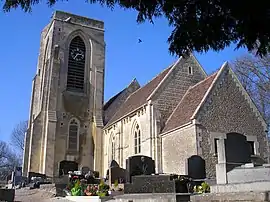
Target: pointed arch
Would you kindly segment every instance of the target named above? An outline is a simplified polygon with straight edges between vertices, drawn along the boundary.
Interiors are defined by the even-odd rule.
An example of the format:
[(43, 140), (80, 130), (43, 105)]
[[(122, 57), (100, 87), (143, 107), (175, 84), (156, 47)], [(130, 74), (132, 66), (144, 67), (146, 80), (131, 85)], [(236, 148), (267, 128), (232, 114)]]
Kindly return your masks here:
[(141, 128), (138, 122), (135, 120), (132, 127), (132, 131), (131, 131), (134, 144), (134, 154), (137, 154), (141, 153)]
[(79, 149), (79, 138), (80, 124), (79, 120), (75, 118), (72, 118), (69, 123), (68, 126), (68, 146), (67, 144), (68, 150), (73, 151), (78, 151)]
[(71, 41), (69, 45), (68, 65), (67, 80), (67, 90), (72, 91), (84, 91), (85, 72), (85, 68), (86, 46), (84, 41), (81, 37), (77, 35)]

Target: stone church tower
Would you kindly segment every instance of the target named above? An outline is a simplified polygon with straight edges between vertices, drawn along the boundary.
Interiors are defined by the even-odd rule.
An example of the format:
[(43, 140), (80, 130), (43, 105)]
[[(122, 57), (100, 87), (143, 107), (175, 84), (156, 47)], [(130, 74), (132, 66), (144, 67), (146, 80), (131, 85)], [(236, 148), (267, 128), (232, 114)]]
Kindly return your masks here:
[(103, 125), (102, 110), (104, 99), (104, 69), (105, 53), (104, 30), (104, 23), (100, 21), (90, 19), (63, 12), (56, 11), (52, 17), (51, 21), (42, 32), (41, 39), (40, 50), (36, 74), (33, 80), (29, 122), (28, 129), (25, 140), (25, 150), (23, 166), (23, 173), (25, 176), (29, 172), (36, 172), (45, 174), (52, 177), (60, 175), (67, 171), (71, 167), (78, 169), (83, 166), (89, 167), (94, 170), (101, 171), (102, 166), (102, 129)]

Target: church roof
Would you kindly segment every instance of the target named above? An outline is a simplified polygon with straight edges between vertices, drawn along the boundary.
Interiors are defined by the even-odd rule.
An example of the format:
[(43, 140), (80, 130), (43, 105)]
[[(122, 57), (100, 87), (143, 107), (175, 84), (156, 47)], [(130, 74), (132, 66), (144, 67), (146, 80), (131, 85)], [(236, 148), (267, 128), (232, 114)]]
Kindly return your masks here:
[(215, 73), (209, 76), (202, 81), (191, 87), (188, 90), (185, 94), (182, 99), (168, 119), (162, 133), (167, 132), (190, 122), (192, 116), (200, 104), (211, 85), (216, 77), (218, 73), (218, 72)]
[(147, 103), (147, 99), (151, 94), (157, 87), (159, 84), (167, 74), (171, 68), (173, 66), (170, 66), (158, 75), (144, 86), (140, 88), (128, 97), (121, 107), (119, 109), (115, 114), (109, 121), (107, 124), (107, 126), (118, 120), (129, 113), (135, 110), (143, 105)]
[(131, 83), (125, 88), (121, 91), (115, 95), (106, 102), (103, 107), (104, 113), (104, 124), (105, 126), (108, 122), (113, 116), (117, 111), (118, 107), (122, 105), (125, 101), (128, 96), (137, 90), (140, 86), (137, 80), (135, 79), (133, 79)]
[(128, 87), (125, 88), (121, 91), (112, 97), (104, 104), (103, 109), (104, 110), (108, 109), (111, 104), (125, 91)]

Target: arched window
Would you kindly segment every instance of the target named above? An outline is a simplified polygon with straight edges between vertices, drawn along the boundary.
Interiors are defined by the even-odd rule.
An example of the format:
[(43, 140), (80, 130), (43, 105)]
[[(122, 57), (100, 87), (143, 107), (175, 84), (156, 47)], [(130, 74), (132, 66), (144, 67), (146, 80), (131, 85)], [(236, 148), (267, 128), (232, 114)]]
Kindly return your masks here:
[(85, 54), (86, 50), (85, 45), (81, 37), (77, 36), (71, 42), (69, 48), (68, 66), (67, 83), (67, 90), (72, 91), (79, 91), (83, 92), (84, 88), (84, 84), (85, 66)]
[(69, 129), (68, 142), (68, 149), (73, 151), (77, 151), (78, 149), (78, 139), (79, 129), (79, 125), (78, 121), (75, 120), (77, 119), (72, 119), (69, 125)]
[(112, 138), (111, 147), (111, 160), (115, 160), (115, 137)]
[(135, 154), (137, 154), (141, 152), (141, 133), (140, 128), (138, 124), (135, 125), (134, 134), (134, 144)]

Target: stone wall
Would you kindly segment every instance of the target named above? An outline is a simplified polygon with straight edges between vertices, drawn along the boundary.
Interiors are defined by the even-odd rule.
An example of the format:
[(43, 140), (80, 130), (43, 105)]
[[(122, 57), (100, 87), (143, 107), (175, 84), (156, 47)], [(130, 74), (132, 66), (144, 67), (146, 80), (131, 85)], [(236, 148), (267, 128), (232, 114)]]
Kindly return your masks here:
[[(36, 112), (41, 111), (43, 116), (38, 119), (34, 120), (33, 128), (31, 134), (32, 139), (30, 140), (32, 147), (30, 150), (30, 171), (49, 173), (50, 176), (54, 175), (58, 175), (58, 170), (59, 162), (63, 160), (67, 160), (68, 152), (66, 148), (67, 142), (69, 122), (73, 118), (79, 119), (80, 124), (79, 151), (74, 155), (79, 164), (83, 166), (93, 167), (93, 155), (101, 156), (101, 152), (98, 149), (95, 153), (93, 148), (100, 148), (103, 141), (96, 142), (97, 145), (93, 146), (95, 131), (103, 126), (102, 110), (104, 101), (104, 79), (105, 57), (104, 28), (104, 22), (89, 19), (64, 12), (57, 11), (48, 26), (43, 30), (38, 69), (39, 84), (36, 83), (34, 89), (42, 93), (39, 95), (35, 94), (31, 109), (30, 116), (40, 116)], [(84, 40), (86, 48), (85, 81), (85, 89), (84, 93), (65, 93), (67, 80), (67, 72), (70, 40), (79, 35)], [(71, 16), (71, 23), (64, 21)], [(101, 169), (101, 165), (96, 164), (98, 169)], [(100, 157), (96, 159), (100, 162)]]
[(212, 148), (214, 143), (211, 133), (216, 132), (227, 134), (227, 133), (234, 132), (242, 134), (247, 136), (247, 140), (250, 137), (257, 137), (259, 146), (257, 150), (259, 152), (256, 154), (267, 160), (268, 150), (265, 129), (262, 123), (256, 114), (241, 90), (241, 87), (237, 83), (233, 76), (232, 72), (228, 69), (224, 69), (205, 103), (203, 108), (199, 112), (197, 120), (201, 124), (197, 126), (198, 136), (200, 136), (201, 140), (200, 144), (201, 146), (200, 150), (201, 154), (206, 161), (206, 165), (207, 177), (215, 177), (215, 166), (217, 162), (217, 157), (215, 156)]
[(41, 150), (41, 143), (42, 137), (41, 139), (42, 129), (43, 129), (42, 126), (43, 119), (42, 118), (42, 113), (40, 113), (38, 117), (35, 119), (31, 125), (30, 141), (29, 158), (28, 171), (35, 172), (39, 173), (40, 172)]
[(187, 165), (187, 158), (188, 158), (193, 155), (197, 155), (197, 144), (196, 133), (195, 129), (196, 129), (194, 123), (183, 128), (175, 130), (175, 131), (162, 135), (162, 163), (163, 173), (168, 173), (186, 175), (188, 174)]
[[(162, 124), (164, 127), (164, 124), (182, 98), (185, 93), (189, 87), (194, 85), (198, 82), (204, 79), (206, 75), (202, 68), (198, 63), (194, 56), (184, 59), (180, 59), (176, 66), (165, 81), (159, 88), (156, 94), (153, 98), (153, 102), (156, 103), (156, 106), (160, 111), (162, 118)], [(189, 67), (193, 68), (192, 69), (192, 74), (189, 74)]]
[(126, 164), (125, 160), (130, 156), (135, 155), (134, 144), (134, 135), (133, 133), (136, 123), (138, 123), (141, 131), (141, 155), (151, 156), (150, 128), (150, 122), (149, 118), (150, 108), (149, 106), (145, 106), (116, 123), (109, 128), (104, 131), (104, 138), (105, 142), (104, 147), (104, 171), (106, 171), (111, 160), (112, 160), (111, 155), (111, 146), (113, 138), (114, 136), (115, 140), (115, 159), (119, 163), (120, 167), (126, 168)]
[[(63, 148), (57, 148), (58, 152), (55, 152), (55, 170), (60, 160), (67, 160), (67, 155), (72, 156), (73, 159), (79, 163), (79, 166), (87, 166), (101, 172), (100, 167), (96, 162), (96, 168), (94, 168), (94, 154), (97, 155), (96, 158), (98, 162), (101, 158), (97, 158), (100, 154), (100, 151), (93, 151), (101, 147), (101, 142), (96, 141), (100, 139), (94, 133), (99, 129), (94, 127), (103, 127), (102, 112), (104, 97), (104, 79), (105, 57), (105, 46), (104, 39), (103, 22), (97, 21), (66, 13), (60, 12), (56, 12), (54, 17), (55, 21), (54, 34), (54, 44), (60, 47), (59, 57), (60, 63), (60, 74), (59, 81), (60, 91), (65, 91), (67, 79), (68, 53), (68, 45), (73, 38), (78, 35), (84, 40), (86, 48), (86, 60), (85, 89), (84, 94), (74, 93), (60, 93), (56, 96), (57, 102), (58, 120), (57, 127), (56, 142), (66, 142), (62, 147), (66, 147), (67, 141), (64, 136), (68, 131), (69, 122), (74, 117), (78, 119), (80, 123), (79, 142), (79, 150), (76, 154), (70, 153)], [(71, 20), (74, 24), (61, 21), (66, 17), (71, 17)], [(94, 29), (96, 25), (98, 29)]]

